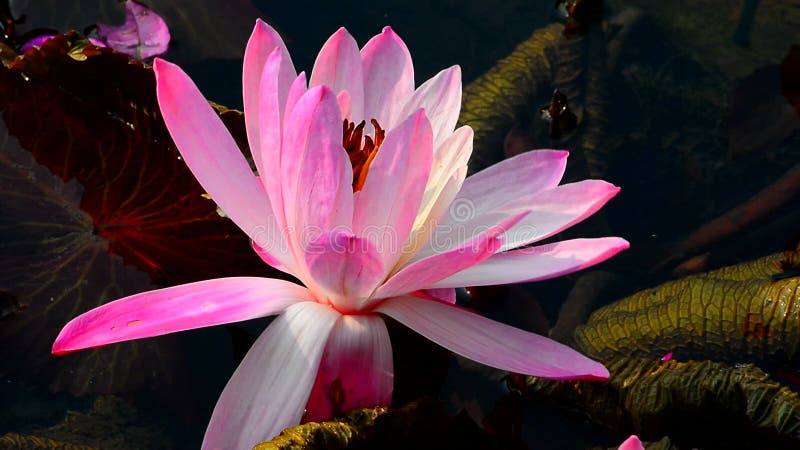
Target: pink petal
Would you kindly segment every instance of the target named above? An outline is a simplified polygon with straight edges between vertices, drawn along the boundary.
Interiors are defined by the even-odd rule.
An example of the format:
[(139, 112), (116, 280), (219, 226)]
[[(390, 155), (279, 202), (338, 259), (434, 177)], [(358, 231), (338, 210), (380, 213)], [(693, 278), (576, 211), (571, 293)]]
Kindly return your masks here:
[[(392, 276), (381, 286), (377, 289), (371, 298), (376, 299), (392, 297), (412, 292), (421, 289), (440, 286), (432, 286), (437, 282), (459, 272), (477, 264), (494, 254), (503, 241), (499, 236), (525, 216), (525, 212), (506, 220), (498, 225), (481, 233), (452, 249), (448, 243), (442, 243), (445, 250), (427, 258), (411, 263)], [(444, 287), (457, 287), (455, 286), (441, 286)]]
[(316, 380), (308, 401), (305, 420), (321, 422), (358, 408), (372, 407), (391, 404), (393, 384), (393, 367), (392, 350), (388, 332), (382, 318), (376, 315), (346, 315), (340, 317), (332, 331), (320, 365)]
[(260, 258), (267, 264), (271, 266), (276, 269), (286, 273), (293, 273), (293, 271), (286, 267), (279, 261), (270, 253), (265, 249), (261, 248), (256, 241), (251, 241), (251, 245), (253, 249)]
[(342, 230), (337, 230), (322, 236), (307, 247), (305, 252), (311, 280), (313, 280), (315, 293), (331, 302), (341, 311), (354, 312), (359, 309), (359, 304), (366, 300), (386, 274), (381, 256), (372, 242)]
[(397, 264), (402, 266), (410, 260), (418, 260), (431, 254), (417, 254), (425, 247), (447, 208), (451, 205), (463, 183), (467, 172), (467, 163), (472, 152), (473, 130), (468, 126), (462, 126), (450, 135), (440, 147), (435, 150), (429, 178), (411, 234), (406, 242), (404, 253)]
[(632, 435), (622, 443), (618, 448), (618, 450), (646, 450), (642, 443), (636, 435)]
[(413, 65), (409, 51), (403, 41), (388, 26), (383, 29), (382, 33), (374, 37), (362, 48), (361, 53), (364, 81), (364, 120), (375, 118), (384, 129), (392, 129), (402, 118), (398, 117), (403, 107), (414, 91), (414, 74)]
[[(284, 120), (280, 128), (274, 125), (281, 122), (274, 113), (270, 113), (269, 105), (278, 105), (279, 101), (275, 95), (269, 95), (269, 92), (276, 92), (268, 87), (270, 80), (274, 80), (275, 71), (275, 61), (271, 65), (268, 61), (262, 74), (262, 82), (261, 89), (263, 93), (259, 100), (259, 107), (262, 112), (260, 116), (261, 141), (263, 144), (260, 153), (264, 161), (268, 161), (265, 166), (259, 169), (267, 172), (262, 179), (270, 200), (276, 224), (287, 243), (291, 237), (286, 235), (289, 231), (286, 224), (286, 215), (283, 200), (282, 181), (280, 172), (282, 153), (281, 148), (283, 136), (288, 125), (288, 120)], [(288, 117), (298, 101), (307, 90), (304, 72), (301, 72), (291, 85), (287, 94), (282, 117)], [(279, 54), (274, 50), (269, 59), (283, 60)]]
[(343, 92), (347, 92), (349, 114), (345, 114), (345, 109), (342, 109), (344, 118), (357, 123), (365, 119), (363, 114), (364, 96), (364, 86), (361, 57), (356, 40), (343, 28), (341, 28), (326, 41), (316, 59), (310, 80), (310, 87), (321, 85), (327, 85), (338, 95)]
[(291, 113), (282, 145), (281, 176), (283, 199), (287, 226), (292, 228), (298, 239), (295, 243), (297, 250), (302, 251), (301, 242), (311, 242), (323, 233), (338, 227), (349, 228), (352, 222), (353, 201), (352, 186), (352, 167), (342, 145), (342, 119), (334, 93), (326, 85), (309, 89), (299, 100)]
[(279, 313), (288, 306), (299, 301), (308, 301), (312, 299), (310, 292), (302, 286), (282, 280), (252, 277), (236, 277), (209, 280), (141, 293), (110, 302), (76, 317), (66, 325), (57, 338), (52, 349), (54, 354), (63, 354), (86, 348), (91, 348), (128, 340), (150, 337), (186, 330), (240, 321)]
[[(283, 117), (289, 117), (295, 106), (300, 99), (308, 91), (305, 72), (301, 72), (291, 85), (288, 93)], [(288, 120), (285, 120), (283, 126), (284, 134), (288, 124)]]
[(567, 240), (550, 244), (499, 253), (478, 264), (461, 271), (432, 285), (437, 288), (494, 285), (545, 280), (578, 271), (604, 261), (629, 247), (629, 243), (623, 239), (615, 237)]
[(445, 288), (441, 289), (426, 289), (409, 294), (412, 296), (423, 298), (431, 300), (436, 300), (447, 303), (452, 304), (456, 304), (456, 290), (452, 288)]
[(433, 129), (434, 141), (434, 148), (438, 148), (454, 131), (460, 113), (462, 88), (460, 66), (453, 66), (440, 72), (417, 88), (410, 100), (407, 102), (400, 115), (398, 121), (412, 114), (420, 108), (424, 109)]
[(460, 355), (480, 363), (503, 370), (552, 379), (608, 379), (609, 374), (603, 365), (584, 356), (569, 347), (544, 337), (496, 322), (453, 305), (410, 297), (397, 297), (386, 300), (378, 305), (374, 312), (383, 313), (397, 320), (428, 339)]
[(504, 235), (505, 242), (501, 251), (517, 248), (552, 236), (582, 221), (596, 212), (620, 191), (619, 187), (601, 180), (584, 180), (579, 182), (562, 185), (549, 190), (542, 191), (528, 198), (520, 198), (506, 205), (503, 209), (509, 214), (521, 210), (532, 210), (529, 215)]
[(387, 269), (391, 268), (399, 256), (414, 224), (428, 179), (432, 161), (432, 130), (423, 110), (419, 110), (396, 128), (389, 130), (384, 141), (371, 165), (363, 189), (356, 194), (353, 219), (353, 230), (355, 234), (369, 239), (375, 243), (386, 264)]
[[(189, 77), (177, 66), (157, 58), (154, 63), (157, 85), (157, 96), (164, 121), (182, 157), (196, 178), (219, 206), (242, 230), (262, 248), (278, 252), (286, 247), (275, 223), (269, 200), (261, 184), (256, 177), (227, 129)], [(286, 254), (274, 253), (275, 260), (288, 261)]]
[(100, 23), (97, 24), (97, 36), (109, 46), (134, 58), (145, 59), (161, 54), (167, 51), (171, 36), (167, 25), (164, 19), (151, 10), (135, 1), (128, 0), (125, 4), (125, 22), (118, 27)]
[(473, 149), (473, 142), (474, 132), (470, 126), (462, 126), (457, 129), (448, 136), (446, 138), (442, 144), (434, 147), (434, 161), (428, 186), (440, 186), (457, 170), (462, 167), (466, 167)]
[[(439, 207), (447, 207), (449, 211), (439, 214), (438, 226), (432, 224), (428, 227), (433, 235), (419, 250), (411, 261), (415, 261), (434, 255), (438, 250), (432, 245), (435, 241), (459, 243), (481, 231), (490, 228), (511, 215), (524, 211), (524, 207), (519, 206), (524, 200), (557, 185), (566, 167), (567, 151), (541, 150), (527, 152), (505, 160), (467, 178), (463, 183), (461, 190), (451, 202)], [(530, 226), (522, 228), (516, 226), (514, 237), (527, 237), (540, 229), (537, 225), (532, 231)], [(459, 142), (451, 137), (446, 143), (453, 145)], [(501, 249), (509, 248), (508, 236)], [(513, 208), (509, 207), (510, 202), (519, 205)], [(534, 207), (529, 201), (527, 205), (529, 210)], [(527, 218), (522, 222), (530, 224), (531, 220)], [(471, 154), (471, 141), (468, 149)]]
[[(54, 34), (46, 34), (33, 37), (22, 45), (19, 52), (23, 53), (27, 52), (31, 48), (36, 47), (40, 47), (48, 40), (56, 36), (58, 36)], [(106, 47), (104, 43), (100, 42), (100, 46)]]
[[(305, 79), (302, 75), (293, 82), (284, 100), (280, 98), (282, 94), (279, 89), (281, 72), (284, 68), (283, 60), (281, 49), (276, 47), (270, 54), (262, 70), (259, 91), (258, 106), (257, 111), (260, 149), (254, 149), (253, 154), (260, 154), (260, 158), (255, 160), (265, 189), (268, 195), (278, 229), (285, 241), (289, 240), (283, 201), (282, 184), (280, 171), (282, 156), (282, 147), (284, 103), (289, 101), (290, 97), (298, 95), (297, 79)], [(292, 273), (298, 272), (294, 266), (290, 266)], [(302, 92), (305, 92), (304, 82), (301, 81)], [(290, 100), (296, 102), (296, 97)]]
[(520, 154), (489, 167), (467, 178), (457, 198), (471, 201), (477, 214), (493, 210), (511, 200), (531, 195), (541, 191), (556, 187), (562, 178), (567, 162), (568, 152), (556, 150), (537, 150)]
[(529, 215), (503, 235), (504, 243), (498, 251), (504, 251), (516, 248), (550, 237), (583, 220), (598, 210), (619, 192), (619, 188), (609, 183), (599, 180), (585, 180), (580, 182), (563, 185), (528, 195), (510, 195), (504, 199), (500, 194), (483, 195), (479, 201), (473, 201), (459, 194), (450, 207), (449, 213), (444, 215), (432, 238), (413, 259), (427, 257), (436, 251), (430, 244), (436, 241), (458, 241), (479, 231), (493, 226), (505, 218), (523, 211), (530, 211)]
[(340, 91), (337, 96), (337, 102), (339, 105), (341, 113), (343, 118), (348, 118), (349, 121), (352, 116), (351, 105), (351, 101), (350, 94), (346, 91)]
[(202, 444), (203, 449), (215, 449), (236, 450), (253, 448), (257, 444), (271, 439), (284, 429), (299, 424), (314, 382), (329, 334), (340, 315), (332, 308), (312, 302), (301, 302), (287, 308), (258, 338), (227, 384), (216, 404)]
[[(283, 110), (290, 84), (295, 79), (296, 73), (290, 56), (279, 34), (261, 19), (257, 19), (254, 29), (248, 41), (244, 56), (243, 71), (243, 103), (248, 140), (252, 155), (260, 174), (269, 174), (269, 170), (264, 170), (261, 163), (262, 155), (261, 133), (265, 131), (261, 126), (259, 98), (261, 94), (262, 73), (269, 57), (276, 48), (280, 56), (279, 69), (270, 90), (277, 99), (276, 104), (270, 106), (280, 108), (277, 112), (273, 112), (273, 117), (279, 117)], [(275, 145), (273, 141), (268, 145)]]

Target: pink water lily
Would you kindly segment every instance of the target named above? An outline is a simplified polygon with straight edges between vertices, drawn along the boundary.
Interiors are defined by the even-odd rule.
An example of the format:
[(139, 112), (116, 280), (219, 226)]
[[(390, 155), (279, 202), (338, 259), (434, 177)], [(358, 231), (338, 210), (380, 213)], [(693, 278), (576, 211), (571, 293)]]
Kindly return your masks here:
[(97, 23), (97, 34), (99, 39), (92, 40), (93, 45), (107, 45), (136, 59), (145, 59), (165, 53), (168, 49), (171, 36), (165, 20), (153, 11), (134, 0), (126, 0), (125, 5), (125, 20), (123, 24), (116, 26), (101, 23)]
[(279, 314), (254, 344), (222, 392), (206, 432), (203, 448), (247, 449), (305, 418), (318, 421), (354, 408), (390, 403), (393, 383), (392, 349), (383, 317), (387, 315), (457, 354), (501, 369), (553, 379), (607, 379), (605, 367), (554, 341), (490, 320), (455, 305), (455, 287), (542, 280), (575, 271), (604, 260), (629, 246), (620, 238), (577, 239), (530, 247), (525, 246), (553, 235), (592, 214), (619, 191), (613, 184), (592, 180), (558, 186), (566, 165), (567, 152), (547, 150), (527, 152), (466, 178), (473, 134), (469, 127), (455, 128), (461, 104), (460, 68), (447, 68), (415, 89), (411, 57), (403, 41), (388, 27), (361, 48), (344, 28), (333, 34), (321, 49), (308, 82), (304, 73), (297, 75), (283, 41), (271, 27), (258, 20), (245, 52), (243, 79), (245, 121), (257, 177), (221, 121), (183, 70), (163, 60), (155, 60), (158, 98), (164, 120), (186, 164), (223, 211), (253, 240), (254, 248), (266, 263), (295, 276), (303, 285), (275, 279), (246, 277), (215, 279), (138, 294), (103, 305), (72, 320), (59, 335), (52, 351), (62, 353), (143, 337)]

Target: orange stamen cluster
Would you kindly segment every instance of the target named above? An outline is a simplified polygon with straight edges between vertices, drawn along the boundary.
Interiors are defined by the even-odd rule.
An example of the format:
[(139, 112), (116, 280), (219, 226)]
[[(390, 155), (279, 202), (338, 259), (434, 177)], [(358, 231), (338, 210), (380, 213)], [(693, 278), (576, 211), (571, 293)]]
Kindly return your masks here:
[(374, 159), (385, 137), (385, 130), (383, 130), (375, 119), (371, 119), (371, 123), (375, 130), (375, 138), (364, 135), (364, 129), (366, 122), (362, 121), (358, 125), (345, 119), (343, 122), (343, 146), (349, 156), (353, 171), (353, 191), (357, 192), (361, 190), (364, 184), (371, 163)]

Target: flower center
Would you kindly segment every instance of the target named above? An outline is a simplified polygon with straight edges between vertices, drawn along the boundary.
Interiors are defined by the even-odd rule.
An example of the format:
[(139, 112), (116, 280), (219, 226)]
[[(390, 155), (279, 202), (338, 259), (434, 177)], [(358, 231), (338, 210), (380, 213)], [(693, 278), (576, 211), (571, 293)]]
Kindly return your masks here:
[(343, 146), (349, 157), (353, 170), (353, 192), (357, 192), (361, 190), (364, 184), (371, 163), (374, 159), (385, 137), (385, 130), (383, 130), (375, 119), (371, 119), (371, 123), (376, 131), (374, 137), (364, 135), (364, 129), (366, 122), (362, 120), (358, 125), (345, 119), (343, 121)]

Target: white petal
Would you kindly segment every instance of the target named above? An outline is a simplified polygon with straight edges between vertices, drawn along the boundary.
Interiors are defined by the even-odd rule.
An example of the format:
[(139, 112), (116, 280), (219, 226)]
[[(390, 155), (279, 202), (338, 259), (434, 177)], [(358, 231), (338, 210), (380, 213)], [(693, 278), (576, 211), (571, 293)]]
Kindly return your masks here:
[(229, 381), (216, 405), (202, 445), (203, 449), (218, 449), (233, 450), (250, 449), (258, 443), (271, 439), (284, 429), (298, 424), (302, 416), (313, 385), (329, 334), (340, 315), (334, 309), (312, 302), (303, 302), (291, 306), (268, 327), (256, 341)]

